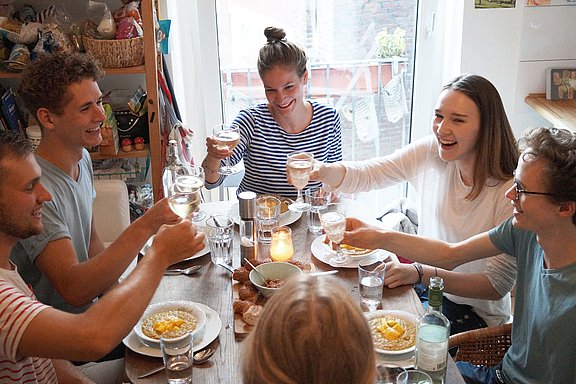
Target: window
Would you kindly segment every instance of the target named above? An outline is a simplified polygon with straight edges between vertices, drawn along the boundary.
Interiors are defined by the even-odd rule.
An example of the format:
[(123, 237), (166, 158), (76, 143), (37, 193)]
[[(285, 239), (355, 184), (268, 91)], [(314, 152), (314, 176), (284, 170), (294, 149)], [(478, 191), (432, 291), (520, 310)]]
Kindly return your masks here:
[[(345, 160), (361, 160), (388, 154), (409, 142), (417, 5), (417, 0), (394, 1), (386, 0), (298, 0), (287, 2), (232, 0), (216, 0), (217, 25), (222, 98), (224, 107), (224, 120), (231, 121), (239, 110), (259, 102), (265, 102), (263, 88), (256, 69), (256, 61), (259, 49), (265, 43), (264, 28), (270, 26), (282, 27), (287, 34), (287, 39), (300, 45), (307, 52), (309, 69), (307, 97), (335, 106), (341, 115)], [(389, 191), (391, 196), (400, 196), (404, 188), (398, 187)]]

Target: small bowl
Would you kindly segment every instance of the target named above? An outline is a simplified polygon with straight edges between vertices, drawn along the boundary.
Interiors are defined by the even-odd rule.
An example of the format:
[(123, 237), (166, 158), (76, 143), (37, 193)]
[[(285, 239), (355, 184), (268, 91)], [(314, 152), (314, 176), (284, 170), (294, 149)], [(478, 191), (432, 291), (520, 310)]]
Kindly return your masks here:
[[(151, 338), (145, 335), (142, 330), (142, 324), (145, 319), (154, 314), (171, 310), (179, 310), (192, 313), (196, 319), (196, 328), (191, 332), (193, 336), (204, 328), (206, 321), (206, 316), (205, 312), (192, 302), (184, 301), (170, 301), (166, 302), (149, 305), (140, 319), (133, 329), (139, 340), (146, 345), (153, 348), (160, 348), (160, 339)], [(182, 339), (184, 335), (173, 339), (176, 340)]]
[[(266, 279), (280, 279), (285, 281), (303, 272), (296, 266), (286, 262), (271, 262), (258, 265), (256, 268)], [(282, 288), (271, 288), (265, 287), (263, 282), (258, 274), (252, 269), (249, 274), (249, 279), (264, 297), (269, 297), (280, 289)]]

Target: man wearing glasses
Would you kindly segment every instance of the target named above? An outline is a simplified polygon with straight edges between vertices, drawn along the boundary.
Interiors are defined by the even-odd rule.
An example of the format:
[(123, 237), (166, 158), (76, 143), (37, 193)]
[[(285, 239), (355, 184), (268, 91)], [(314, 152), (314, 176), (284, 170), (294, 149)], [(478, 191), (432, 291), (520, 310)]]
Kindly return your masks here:
[(366, 248), (382, 248), (428, 264), (450, 269), (462, 263), (503, 253), (516, 257), (518, 268), (513, 326), (512, 345), (499, 365), (490, 368), (459, 362), (458, 367), (468, 383), (574, 383), (576, 372), (574, 361), (576, 354), (576, 133), (561, 129), (536, 128), (526, 132), (520, 140), (522, 149), (515, 175), (515, 184), (505, 193), (512, 203), (513, 217), (497, 227), (461, 242), (453, 244), (373, 227), (354, 219), (348, 219), (343, 243)]

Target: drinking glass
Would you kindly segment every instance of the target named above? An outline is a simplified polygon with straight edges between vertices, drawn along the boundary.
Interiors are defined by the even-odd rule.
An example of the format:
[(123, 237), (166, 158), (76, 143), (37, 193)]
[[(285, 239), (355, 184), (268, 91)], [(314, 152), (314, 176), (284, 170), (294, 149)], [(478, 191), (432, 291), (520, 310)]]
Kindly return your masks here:
[(310, 210), (310, 204), (304, 201), (302, 194), (302, 190), (307, 184), (314, 165), (313, 164), (314, 156), (312, 153), (304, 152), (296, 152), (289, 155), (288, 156), (286, 164), (287, 168), (287, 174), (289, 183), (297, 188), (297, 198), (295, 202), (289, 205), (290, 210), (298, 212), (304, 212)]
[(349, 258), (342, 251), (339, 243), (342, 241), (346, 226), (345, 206), (340, 203), (332, 203), (323, 208), (319, 209), (320, 221), (328, 239), (335, 245), (336, 255), (330, 259), (330, 262), (340, 264), (347, 262)]
[(416, 370), (407, 370), (399, 374), (397, 378), (397, 384), (433, 384), (433, 381), (430, 376), (426, 373), (422, 371)]
[(367, 308), (369, 312), (375, 311), (381, 303), (383, 291), (385, 272), (385, 267), (376, 268), (381, 265), (381, 262), (368, 259), (366, 260), (361, 260), (358, 264), (358, 273), (360, 292), (361, 306)]
[(160, 342), (167, 380), (168, 384), (177, 384), (192, 383), (193, 367), (193, 335), (189, 333), (182, 337), (172, 339), (168, 338), (161, 338)]
[(258, 197), (256, 200), (256, 220), (257, 226), (258, 242), (265, 244), (269, 244), (272, 238), (271, 233), (272, 229), (279, 226), (280, 209), (281, 201), (277, 198), (272, 196), (264, 195)]
[(377, 375), (376, 384), (397, 384), (397, 379), (400, 374), (407, 370), (395, 364), (389, 363), (384, 363), (377, 365)]
[(229, 216), (225, 215), (212, 215), (206, 222), (206, 226), (205, 233), (208, 239), (211, 256), (211, 261), (216, 265), (221, 264), (232, 265), (233, 247), (234, 223), (233, 219)]
[[(224, 124), (218, 124), (213, 127), (213, 138), (216, 140), (219, 150), (227, 150), (231, 152), (240, 141), (240, 137), (239, 126), (235, 124), (230, 125)], [(223, 175), (228, 175), (240, 172), (240, 167), (236, 166), (231, 166), (229, 157), (223, 159), (224, 165), (219, 168), (219, 173)]]
[[(205, 183), (205, 172), (202, 166), (191, 165), (187, 167), (189, 174), (198, 178), (202, 180), (203, 186)], [(204, 220), (206, 217), (206, 213), (200, 208), (192, 214), (192, 222), (198, 222)], [(200, 192), (201, 198), (201, 202), (205, 202), (204, 201), (201, 191)]]
[(305, 197), (306, 202), (310, 204), (310, 208), (308, 212), (308, 229), (311, 233), (318, 234), (322, 234), (322, 225), (320, 221), (319, 214), (319, 210), (327, 206), (330, 201), (331, 197), (331, 192), (324, 188), (311, 188), (304, 191)]
[(182, 176), (178, 176), (174, 184), (170, 186), (170, 194), (168, 198), (168, 203), (173, 212), (184, 219), (192, 215), (200, 207), (201, 197), (200, 188), (204, 185), (204, 181), (196, 176), (190, 175), (184, 175)]

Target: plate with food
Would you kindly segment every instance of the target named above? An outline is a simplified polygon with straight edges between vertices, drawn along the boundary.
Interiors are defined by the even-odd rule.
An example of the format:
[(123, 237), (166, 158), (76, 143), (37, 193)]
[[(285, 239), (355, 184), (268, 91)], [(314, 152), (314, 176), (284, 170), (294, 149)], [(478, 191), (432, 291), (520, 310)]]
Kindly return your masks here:
[[(209, 253), (210, 251), (207, 239), (206, 237), (204, 240), (204, 248), (195, 254), (190, 257), (189, 257), (184, 260), (192, 260), (203, 256)], [(148, 240), (145, 245), (140, 252), (143, 255), (145, 255), (147, 250), (151, 247), (154, 237), (155, 236), (151, 236)]]
[[(335, 256), (335, 252), (329, 245), (324, 243), (325, 235), (320, 235), (311, 243), (311, 252), (317, 259), (335, 268), (357, 268), (359, 261), (370, 258), (375, 261), (383, 261), (389, 258), (390, 254), (389, 252), (382, 250), (369, 250), (368, 254), (354, 256), (350, 255), (349, 260), (340, 264), (329, 261)], [(341, 244), (341, 249), (344, 249)]]
[[(209, 307), (203, 304), (194, 302), (179, 302), (182, 303), (188, 303), (188, 305), (193, 305), (205, 313), (205, 321), (203, 327), (199, 329), (193, 338), (194, 348), (196, 350), (201, 350), (210, 344), (219, 335), (222, 325), (222, 323), (218, 313)], [(163, 357), (159, 347), (152, 346), (144, 344), (133, 328), (133, 330), (123, 339), (123, 342), (128, 348), (137, 353), (153, 357)]]
[(380, 353), (390, 355), (401, 355), (414, 351), (416, 343), (416, 334), (419, 321), (415, 315), (404, 311), (396, 310), (379, 310), (365, 314), (370, 328), (375, 350)]
[[(362, 248), (346, 244), (340, 244), (340, 245), (342, 252), (352, 258), (363, 258), (371, 255), (378, 251), (377, 250)], [(328, 247), (330, 246), (326, 244), (324, 244)]]
[[(280, 226), (284, 226), (292, 224), (298, 220), (301, 216), (303, 212), (295, 212), (288, 209), (288, 206), (294, 201), (288, 198), (275, 196), (281, 200), (279, 223)], [(239, 210), (239, 203), (234, 203), (231, 207), (228, 213), (229, 216), (232, 217), (233, 221), (238, 225), (240, 224)]]

